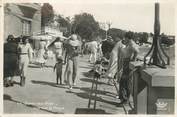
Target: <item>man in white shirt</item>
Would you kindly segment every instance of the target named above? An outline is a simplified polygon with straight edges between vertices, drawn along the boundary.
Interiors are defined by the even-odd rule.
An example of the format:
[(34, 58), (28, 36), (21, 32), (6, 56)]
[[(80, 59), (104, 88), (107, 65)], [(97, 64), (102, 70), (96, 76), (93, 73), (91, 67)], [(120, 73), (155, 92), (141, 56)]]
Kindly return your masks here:
[(98, 45), (97, 41), (92, 41), (87, 43), (87, 47), (90, 52), (89, 62), (90, 62), (93, 63), (91, 62), (95, 63), (97, 59), (97, 53)]

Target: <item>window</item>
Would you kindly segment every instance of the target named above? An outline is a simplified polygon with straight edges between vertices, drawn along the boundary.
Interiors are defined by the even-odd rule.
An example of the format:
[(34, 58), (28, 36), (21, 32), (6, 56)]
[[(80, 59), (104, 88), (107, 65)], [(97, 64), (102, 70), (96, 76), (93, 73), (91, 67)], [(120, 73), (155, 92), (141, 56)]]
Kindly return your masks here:
[(25, 35), (30, 35), (31, 31), (31, 22), (29, 21), (23, 20), (22, 29), (22, 34)]

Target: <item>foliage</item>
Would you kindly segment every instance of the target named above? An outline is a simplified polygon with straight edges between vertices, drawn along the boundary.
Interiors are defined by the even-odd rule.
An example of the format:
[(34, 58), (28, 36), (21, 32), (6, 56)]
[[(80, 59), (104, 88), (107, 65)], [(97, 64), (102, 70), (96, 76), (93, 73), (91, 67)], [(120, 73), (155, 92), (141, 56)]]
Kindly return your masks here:
[(54, 15), (54, 11), (52, 5), (51, 5), (48, 3), (44, 3), (41, 9), (41, 25), (44, 26), (48, 24), (53, 21)]
[(70, 34), (70, 30), (71, 24), (70, 25), (70, 20), (67, 16), (66, 18), (60, 15), (57, 15), (55, 21), (59, 23), (60, 27), (60, 30), (62, 28), (66, 28), (66, 31), (63, 32), (64, 36), (68, 36)]
[(108, 35), (112, 37), (114, 41), (117, 41), (123, 38), (125, 33), (126, 32), (120, 29), (114, 28), (112, 28), (108, 30)]
[(75, 33), (81, 36), (81, 38), (83, 38), (87, 40), (92, 40), (93, 36), (94, 37), (97, 33), (98, 35), (99, 25), (97, 21), (95, 21), (94, 17), (90, 14), (86, 13), (82, 13), (82, 14), (75, 15), (74, 20), (72, 24), (72, 33)]
[(141, 43), (147, 43), (148, 39), (148, 33), (144, 32), (143, 33), (139, 33), (139, 43), (143, 44)]
[(61, 27), (69, 27), (70, 23), (69, 25), (69, 21), (68, 21), (63, 17), (61, 15), (57, 15), (56, 21), (60, 24)]
[(98, 35), (103, 39), (107, 38), (106, 37), (106, 31), (100, 28), (98, 31)]
[(169, 39), (168, 36), (162, 33), (161, 36), (161, 43), (162, 43), (168, 46), (173, 45), (175, 43), (175, 39)]

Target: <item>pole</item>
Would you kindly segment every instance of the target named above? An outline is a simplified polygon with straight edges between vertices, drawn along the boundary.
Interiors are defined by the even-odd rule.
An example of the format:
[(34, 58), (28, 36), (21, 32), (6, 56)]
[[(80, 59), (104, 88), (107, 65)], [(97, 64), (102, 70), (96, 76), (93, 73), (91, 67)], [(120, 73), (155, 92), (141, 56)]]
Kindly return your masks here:
[(159, 62), (158, 57), (158, 53), (157, 50), (158, 52), (157, 44), (159, 40), (159, 38), (158, 38), (160, 35), (160, 28), (159, 13), (159, 3), (155, 3), (155, 15), (154, 30), (154, 39), (153, 39), (155, 46), (154, 45), (153, 59), (153, 64), (158, 64)]
[(160, 41), (161, 37), (160, 36), (160, 25), (159, 14), (160, 16), (159, 11), (160, 13), (159, 7), (160, 7), (159, 3), (155, 3), (155, 14), (154, 21), (155, 19), (154, 24), (154, 33), (153, 42), (151, 47), (148, 53), (145, 55), (144, 60), (144, 64), (146, 64), (146, 56), (147, 58), (150, 54), (151, 56), (149, 62), (149, 64), (155, 65), (160, 67), (162, 68), (166, 68), (165, 64), (166, 65), (169, 65), (170, 61), (170, 58), (169, 57), (165, 52)]

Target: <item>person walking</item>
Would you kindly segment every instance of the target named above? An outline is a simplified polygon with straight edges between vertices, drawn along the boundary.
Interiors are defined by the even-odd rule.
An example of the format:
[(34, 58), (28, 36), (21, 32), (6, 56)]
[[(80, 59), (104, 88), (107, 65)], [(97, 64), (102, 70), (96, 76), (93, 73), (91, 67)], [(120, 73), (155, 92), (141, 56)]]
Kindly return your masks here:
[(9, 35), (7, 39), (7, 43), (4, 44), (4, 70), (5, 84), (4, 82), (5, 87), (12, 86), (13, 86), (14, 81), (13, 80), (14, 77), (17, 71), (18, 67), (18, 46), (14, 39), (14, 36), (13, 35)]
[(81, 51), (81, 56), (83, 57), (85, 53), (84, 50), (85, 52), (85, 47), (86, 39), (84, 39), (82, 40)]
[(67, 49), (66, 47), (67, 51), (66, 49), (67, 53), (67, 63), (65, 71), (65, 79), (68, 85), (69, 85), (69, 89), (72, 89), (73, 86), (76, 85), (76, 80), (78, 73), (78, 55), (79, 57), (81, 43), (80, 42), (77, 38), (77, 35), (76, 34), (72, 34), (70, 38), (66, 43), (67, 47), (66, 45)]
[(21, 86), (24, 86), (25, 85), (25, 81), (27, 73), (27, 70), (30, 58), (31, 52), (30, 54), (31, 50), (29, 49), (31, 49), (30, 45), (28, 43), (28, 38), (27, 37), (23, 37), (23, 44), (21, 44), (18, 46), (19, 60), (19, 68), (21, 75), (20, 74), (21, 80), (21, 84), (20, 82)]

